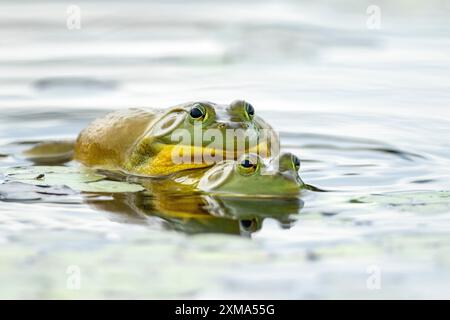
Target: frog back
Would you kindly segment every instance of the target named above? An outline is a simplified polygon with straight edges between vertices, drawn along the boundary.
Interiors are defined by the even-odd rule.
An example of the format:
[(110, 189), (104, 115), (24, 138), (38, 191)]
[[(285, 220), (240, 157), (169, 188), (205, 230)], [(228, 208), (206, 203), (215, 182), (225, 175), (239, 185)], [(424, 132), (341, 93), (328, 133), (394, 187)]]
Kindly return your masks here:
[(74, 159), (88, 166), (98, 166), (112, 168), (120, 167), (125, 160), (130, 150), (138, 139), (143, 135), (153, 123), (158, 116), (158, 112), (151, 110), (135, 109), (122, 110), (110, 113), (105, 116), (94, 121), (80, 133), (75, 144)]

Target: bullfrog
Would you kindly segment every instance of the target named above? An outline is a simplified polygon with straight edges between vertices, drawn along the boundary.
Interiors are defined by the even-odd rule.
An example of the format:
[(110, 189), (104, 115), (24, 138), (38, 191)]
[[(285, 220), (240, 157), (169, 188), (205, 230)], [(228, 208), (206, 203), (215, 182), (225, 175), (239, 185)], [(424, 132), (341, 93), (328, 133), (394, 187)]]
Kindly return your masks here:
[(293, 197), (298, 196), (301, 190), (308, 187), (302, 180), (299, 175), (300, 162), (299, 158), (291, 153), (284, 153), (270, 159), (266, 159), (256, 154), (244, 154), (237, 161), (231, 160), (225, 160), (220, 162), (209, 168), (184, 171), (173, 174), (164, 179), (154, 179), (137, 181), (153, 194), (184, 194), (193, 192), (211, 195), (253, 197)]
[(88, 199), (89, 203), (100, 209), (120, 213), (128, 213), (131, 222), (137, 218), (145, 220), (149, 216), (158, 216), (168, 223), (168, 227), (188, 233), (209, 232), (234, 233), (247, 235), (260, 229), (265, 218), (269, 217), (279, 221), (283, 228), (289, 227), (293, 221), (290, 215), (297, 215), (303, 206), (303, 202), (299, 196), (300, 190), (309, 188), (299, 177), (300, 160), (294, 155), (289, 153), (282, 153), (278, 157), (268, 160), (254, 154), (244, 155), (237, 161), (223, 161), (207, 169), (194, 170), (177, 172), (168, 177), (162, 178), (140, 178), (140, 183), (146, 187), (146, 192), (123, 194), (115, 194), (112, 203), (101, 201), (97, 202)]
[(74, 146), (74, 159), (90, 167), (119, 170), (133, 174), (156, 177), (169, 175), (179, 171), (209, 167), (225, 159), (235, 160), (242, 154), (251, 152), (270, 157), (278, 153), (278, 136), (269, 124), (255, 114), (254, 106), (243, 100), (237, 100), (227, 105), (221, 105), (210, 102), (191, 102), (178, 105), (166, 110), (130, 109), (113, 112), (94, 121), (79, 134)]

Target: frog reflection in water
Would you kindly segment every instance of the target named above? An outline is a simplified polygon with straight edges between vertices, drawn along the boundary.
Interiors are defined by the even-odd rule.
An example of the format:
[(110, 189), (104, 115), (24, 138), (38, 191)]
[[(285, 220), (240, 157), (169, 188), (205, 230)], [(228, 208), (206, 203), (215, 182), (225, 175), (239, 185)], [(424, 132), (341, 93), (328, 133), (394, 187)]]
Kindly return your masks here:
[(260, 229), (265, 218), (271, 218), (276, 220), (284, 227), (289, 227), (294, 220), (292, 216), (298, 214), (303, 205), (303, 201), (299, 197), (300, 192), (305, 186), (298, 174), (300, 163), (298, 158), (291, 154), (286, 153), (268, 162), (255, 155), (248, 155), (243, 157), (238, 161), (225, 161), (200, 173), (198, 169), (193, 172), (176, 173), (174, 178), (166, 179), (149, 179), (140, 182), (148, 189), (147, 193), (141, 193), (115, 196), (114, 200), (110, 202), (90, 200), (92, 204), (101, 209), (116, 212), (125, 212), (133, 216), (145, 219), (149, 216), (158, 216), (163, 219), (164, 225), (170, 228), (188, 233), (215, 232), (241, 234), (249, 234)]

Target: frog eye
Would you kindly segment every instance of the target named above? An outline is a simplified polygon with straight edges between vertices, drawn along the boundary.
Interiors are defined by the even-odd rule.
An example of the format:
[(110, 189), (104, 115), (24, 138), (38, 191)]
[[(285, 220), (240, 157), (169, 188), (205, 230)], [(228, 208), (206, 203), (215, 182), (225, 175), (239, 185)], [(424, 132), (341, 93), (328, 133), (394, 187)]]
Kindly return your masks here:
[(258, 226), (258, 223), (256, 219), (244, 219), (239, 221), (241, 227), (243, 231), (249, 232), (253, 232), (257, 230)]
[(257, 166), (256, 165), (256, 164), (251, 162), (249, 159), (244, 159), (246, 160), (241, 161), (240, 165), (244, 168), (249, 169)]
[(239, 172), (244, 175), (250, 175), (256, 172), (258, 168), (259, 165), (258, 160), (256, 156), (247, 156), (242, 158), (239, 162), (238, 167)]
[(294, 167), (297, 172), (300, 168), (300, 164), (301, 164), (300, 160), (297, 156), (293, 155), (292, 156), (291, 160)]
[(289, 171), (292, 172), (298, 172), (300, 168), (301, 162), (299, 158), (295, 155), (290, 153), (283, 153), (278, 156), (278, 157), (273, 159), (272, 162), (276, 168), (278, 165), (281, 172)]
[(201, 119), (205, 117), (206, 112), (202, 106), (198, 104), (195, 104), (191, 109), (189, 113), (192, 118), (195, 119)]
[(254, 108), (251, 104), (247, 103), (245, 103), (245, 110), (249, 118), (252, 118), (254, 116), (255, 112)]

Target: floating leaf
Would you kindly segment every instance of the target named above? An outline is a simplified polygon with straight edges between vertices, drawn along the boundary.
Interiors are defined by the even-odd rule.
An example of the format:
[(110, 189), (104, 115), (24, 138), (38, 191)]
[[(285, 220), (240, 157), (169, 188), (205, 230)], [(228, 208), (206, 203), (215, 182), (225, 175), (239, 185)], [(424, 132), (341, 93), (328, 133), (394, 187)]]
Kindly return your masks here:
[[(61, 201), (65, 203), (70, 202), (76, 202), (80, 204), (81, 200), (73, 197), (76, 193), (75, 191), (65, 186), (42, 187), (19, 182), (11, 181), (1, 184), (0, 185), (0, 201), (25, 202), (34, 202), (34, 201), (60, 203)], [(62, 200), (61, 196), (65, 196)], [(72, 196), (69, 198), (66, 196)]]
[(93, 170), (85, 168), (62, 167), (52, 166), (31, 166), (29, 167), (20, 167), (7, 169), (5, 173), (8, 180), (18, 181), (29, 184), (36, 185), (52, 186), (53, 185), (68, 185), (72, 183), (85, 183), (97, 181), (104, 179), (106, 176), (98, 174)]
[(87, 172), (91, 171), (92, 172), (96, 172), (88, 168), (73, 167), (65, 166), (20, 166), (18, 167), (0, 168), (0, 172), (6, 175), (29, 174), (34, 174), (39, 175), (37, 174), (54, 173), (74, 173)]
[(100, 192), (104, 193), (125, 192), (137, 192), (145, 189), (137, 184), (131, 184), (126, 182), (122, 182), (106, 180), (106, 176), (98, 173), (94, 169), (73, 167), (55, 166), (29, 166), (27, 167), (19, 167), (0, 169), (0, 173), (4, 174), (7, 181), (12, 181), (19, 182), (30, 185), (41, 186), (67, 186), (74, 190), (85, 192)]
[(447, 212), (450, 208), (450, 191), (417, 191), (415, 192), (400, 192), (380, 194), (376, 194), (351, 200), (352, 203), (375, 203), (380, 205), (398, 208), (398, 209), (403, 211), (424, 212)]

